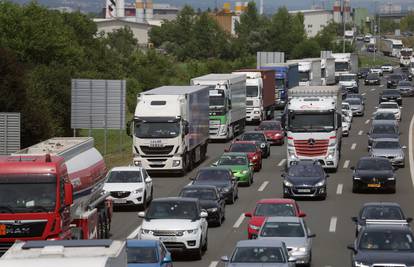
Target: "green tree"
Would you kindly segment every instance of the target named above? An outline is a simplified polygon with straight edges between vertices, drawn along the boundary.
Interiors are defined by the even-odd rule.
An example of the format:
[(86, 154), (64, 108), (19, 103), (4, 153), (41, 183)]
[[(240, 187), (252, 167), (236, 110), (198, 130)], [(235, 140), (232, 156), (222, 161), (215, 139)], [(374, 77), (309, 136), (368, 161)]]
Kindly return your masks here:
[(291, 56), (292, 59), (296, 59), (314, 57), (319, 57), (320, 55), (321, 48), (317, 41), (318, 40), (311, 38), (313, 39), (307, 39), (300, 43), (296, 45), (292, 51)]
[(410, 13), (400, 21), (401, 30), (404, 31), (414, 31), (414, 12), (412, 12)]

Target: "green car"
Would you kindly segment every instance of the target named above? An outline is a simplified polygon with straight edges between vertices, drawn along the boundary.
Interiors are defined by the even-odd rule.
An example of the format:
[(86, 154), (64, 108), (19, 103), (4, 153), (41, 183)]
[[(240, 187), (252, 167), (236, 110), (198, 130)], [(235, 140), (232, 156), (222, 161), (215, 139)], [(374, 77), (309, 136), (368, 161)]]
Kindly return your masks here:
[(225, 153), (221, 155), (217, 162), (216, 161), (213, 165), (227, 168), (231, 170), (234, 176), (239, 183), (242, 183), (250, 186), (253, 182), (253, 163), (250, 163), (247, 154), (243, 153), (228, 152), (230, 153)]

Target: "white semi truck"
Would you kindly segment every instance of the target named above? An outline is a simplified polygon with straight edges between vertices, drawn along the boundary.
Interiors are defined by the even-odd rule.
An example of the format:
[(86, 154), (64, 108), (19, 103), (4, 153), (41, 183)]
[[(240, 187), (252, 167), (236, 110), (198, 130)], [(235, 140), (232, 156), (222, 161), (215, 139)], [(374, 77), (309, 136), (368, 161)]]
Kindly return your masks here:
[(299, 76), (299, 86), (321, 85), (322, 84), (321, 75), (321, 59), (317, 58), (304, 58), (306, 59), (288, 60), (287, 63), (296, 63), (298, 64)]
[(127, 267), (126, 241), (116, 241), (105, 239), (103, 240), (72, 240), (50, 241), (25, 241), (27, 242), (17, 241), (0, 259), (0, 267), (57, 267), (55, 266), (64, 267), (84, 266), (93, 267)]
[(340, 154), (342, 133), (341, 96), (341, 92), (339, 86), (299, 86), (290, 90), (287, 114), (287, 137), (288, 141), (287, 148), (287, 152), (288, 166), (302, 159), (311, 159), (319, 161), (324, 168), (337, 170)]
[(335, 76), (337, 83), (339, 80), (339, 76), (342, 74), (348, 74), (351, 70), (351, 53), (334, 53), (330, 54), (335, 58)]
[(400, 54), (402, 47), (403, 49), (403, 44), (401, 40), (393, 39), (385, 39), (380, 41), (380, 50), (385, 56), (389, 56), (393, 57), (400, 58)]
[(129, 128), (129, 134), (133, 136), (133, 150), (134, 156), (133, 161), (134, 165), (144, 167), (147, 171), (154, 172), (161, 172), (165, 171), (176, 172), (183, 174), (193, 168), (194, 164), (205, 159), (209, 136), (209, 90), (207, 86), (163, 86), (139, 94), (133, 122)]
[(246, 74), (209, 74), (191, 79), (191, 84), (194, 85), (209, 86), (209, 102), (210, 118), (209, 131), (210, 139), (219, 140), (227, 140), (232, 139), (235, 135), (244, 131), (246, 120)]

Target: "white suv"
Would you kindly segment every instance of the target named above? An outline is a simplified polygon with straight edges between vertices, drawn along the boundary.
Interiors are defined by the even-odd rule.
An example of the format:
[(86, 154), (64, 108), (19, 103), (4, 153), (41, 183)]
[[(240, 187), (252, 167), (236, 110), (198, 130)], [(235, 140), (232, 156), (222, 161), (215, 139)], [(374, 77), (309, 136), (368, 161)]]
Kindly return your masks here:
[(202, 252), (207, 250), (208, 236), (208, 226), (206, 218), (208, 215), (206, 211), (202, 210), (198, 199), (192, 198), (170, 197), (164, 198), (154, 199), (149, 207), (147, 213), (139, 212), (138, 216), (144, 219), (138, 230), (138, 239), (149, 240), (159, 240), (163, 242), (169, 251), (174, 252), (190, 252), (198, 261), (202, 256)]
[(123, 206), (130, 205), (142, 207), (144, 210), (151, 201), (153, 197), (153, 185), (152, 180), (143, 167), (127, 166), (125, 167), (115, 167), (109, 171), (102, 192), (111, 194), (108, 198), (113, 200), (114, 204)]

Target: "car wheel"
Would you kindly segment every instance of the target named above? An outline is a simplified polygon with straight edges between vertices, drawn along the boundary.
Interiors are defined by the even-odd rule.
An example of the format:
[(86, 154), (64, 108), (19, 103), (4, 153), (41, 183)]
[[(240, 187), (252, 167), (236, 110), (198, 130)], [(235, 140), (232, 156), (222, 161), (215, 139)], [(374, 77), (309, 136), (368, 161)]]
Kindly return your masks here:
[(225, 205), (224, 208), (222, 210), (222, 219), (221, 217), (222, 221), (225, 221), (226, 218), (225, 213)]
[(394, 194), (396, 193), (396, 185), (392, 185), (391, 187), (390, 185), (389, 192), (389, 193)]
[(357, 184), (353, 183), (352, 190), (353, 193), (358, 193), (359, 192), (359, 188)]

